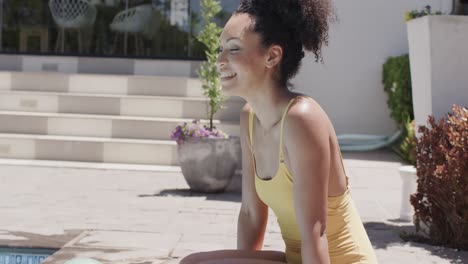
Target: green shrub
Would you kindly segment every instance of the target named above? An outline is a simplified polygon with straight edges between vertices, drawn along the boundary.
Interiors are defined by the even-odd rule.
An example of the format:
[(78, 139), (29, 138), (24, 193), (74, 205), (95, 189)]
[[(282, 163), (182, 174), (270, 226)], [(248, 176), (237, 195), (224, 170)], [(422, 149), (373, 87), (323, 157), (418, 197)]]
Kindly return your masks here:
[(409, 57), (407, 54), (396, 57), (392, 57), (387, 60), (383, 66), (383, 77), (384, 89), (388, 96), (387, 103), (390, 110), (390, 116), (396, 123), (399, 129), (403, 130), (401, 141), (398, 143), (398, 147), (393, 147), (393, 149), (400, 157), (403, 161), (412, 165), (415, 165), (415, 148), (414, 117), (412, 99), (411, 77), (410, 68)]
[(424, 9), (420, 11), (416, 10), (407, 11), (405, 14), (405, 22), (416, 18), (425, 16), (430, 15), (442, 15), (443, 13), (439, 11), (433, 12), (431, 11), (431, 7), (430, 5), (426, 5)]
[(415, 127), (414, 120), (410, 121), (408, 120), (405, 124), (404, 130), (403, 131), (402, 138), (397, 147), (392, 147), (392, 150), (405, 162), (411, 165), (416, 166), (416, 142), (417, 140), (415, 134)]
[(401, 56), (389, 58), (383, 66), (383, 77), (384, 89), (388, 96), (387, 104), (390, 110), (392, 119), (394, 119), (399, 127), (403, 127), (406, 121), (414, 119), (414, 116), (412, 102), (411, 79), (409, 57), (407, 54)]
[(429, 236), (432, 242), (468, 250), (468, 150), (468, 109), (454, 105), (451, 112), (446, 119), (442, 118), (437, 124), (431, 115), (428, 121), (430, 127), (421, 126), (419, 130), (422, 134), (417, 143), (417, 171), (418, 183), (417, 192), (411, 196), (411, 203), (415, 209), (415, 221), (417, 230), (419, 230), (421, 222), (429, 227)]

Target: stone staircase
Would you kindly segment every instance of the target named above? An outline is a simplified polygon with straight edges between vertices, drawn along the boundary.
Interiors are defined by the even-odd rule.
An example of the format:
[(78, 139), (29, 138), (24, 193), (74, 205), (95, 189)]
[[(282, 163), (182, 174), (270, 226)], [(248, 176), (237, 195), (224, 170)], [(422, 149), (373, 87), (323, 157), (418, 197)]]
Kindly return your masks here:
[[(195, 78), (187, 76), (165, 76), (93, 74), (53, 72), (24, 72), (2, 71), (0, 75), (0, 158), (5, 159), (99, 163), (171, 166), (178, 166), (176, 143), (170, 140), (170, 132), (178, 124), (191, 121), (196, 118), (205, 122), (208, 99), (203, 96), (200, 82)], [(223, 110), (219, 111), (215, 117), (215, 125), (233, 136), (239, 136), (239, 114), (244, 103), (242, 99), (233, 97), (228, 99)]]

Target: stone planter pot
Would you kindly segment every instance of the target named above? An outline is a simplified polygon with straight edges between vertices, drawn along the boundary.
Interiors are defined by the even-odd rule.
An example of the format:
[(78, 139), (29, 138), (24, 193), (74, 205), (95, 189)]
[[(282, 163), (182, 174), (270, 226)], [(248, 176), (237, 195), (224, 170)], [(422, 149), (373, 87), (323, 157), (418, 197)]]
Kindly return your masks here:
[[(427, 117), (432, 114), (436, 120), (445, 116), (447, 111), (453, 104), (464, 105), (468, 102), (468, 94), (466, 91), (466, 85), (468, 82), (468, 74), (466, 74), (468, 67), (468, 54), (467, 50), (468, 44), (468, 16), (440, 15), (442, 16), (426, 16), (410, 20), (407, 23), (412, 91), (413, 107), (416, 127), (426, 125)], [(415, 135), (420, 136), (417, 130)]]
[(209, 193), (223, 192), (231, 181), (240, 161), (240, 141), (239, 137), (231, 137), (227, 139), (206, 138), (195, 140), (191, 139), (187, 140), (182, 144), (178, 146), (178, 155), (179, 163), (181, 167), (183, 175), (187, 183), (193, 191)]
[(413, 166), (403, 166), (399, 168), (399, 172), (402, 180), (402, 192), (400, 212), (400, 220), (404, 221), (413, 222), (414, 209), (410, 202), (410, 196), (417, 191), (417, 179), (416, 168)]

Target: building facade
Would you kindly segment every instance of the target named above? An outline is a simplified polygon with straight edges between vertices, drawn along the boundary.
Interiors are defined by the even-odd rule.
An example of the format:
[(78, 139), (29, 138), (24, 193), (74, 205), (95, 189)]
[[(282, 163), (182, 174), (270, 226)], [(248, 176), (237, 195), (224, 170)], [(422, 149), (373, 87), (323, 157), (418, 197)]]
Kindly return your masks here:
[[(0, 0), (0, 52), (6, 54), (54, 55), (138, 58), (203, 59), (203, 47), (196, 39), (195, 35), (201, 27), (200, 0), (47, 0)], [(240, 0), (221, 0), (221, 4), (223, 8), (216, 20), (220, 25), (224, 24)]]

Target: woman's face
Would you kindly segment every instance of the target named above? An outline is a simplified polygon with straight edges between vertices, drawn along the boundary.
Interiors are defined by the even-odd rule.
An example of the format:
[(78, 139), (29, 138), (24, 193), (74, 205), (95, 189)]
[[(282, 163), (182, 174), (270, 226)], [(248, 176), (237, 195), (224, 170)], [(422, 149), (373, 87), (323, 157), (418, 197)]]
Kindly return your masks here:
[(220, 37), (220, 52), (217, 61), (217, 68), (221, 75), (221, 82), (224, 94), (240, 96), (247, 94), (248, 90), (260, 83), (266, 78), (265, 55), (265, 49), (262, 48), (260, 35), (252, 31), (253, 19), (247, 14), (237, 14), (232, 16), (226, 24)]

